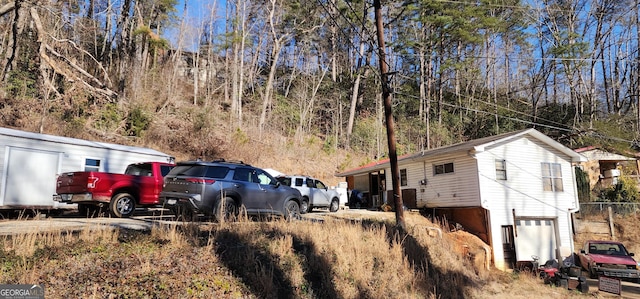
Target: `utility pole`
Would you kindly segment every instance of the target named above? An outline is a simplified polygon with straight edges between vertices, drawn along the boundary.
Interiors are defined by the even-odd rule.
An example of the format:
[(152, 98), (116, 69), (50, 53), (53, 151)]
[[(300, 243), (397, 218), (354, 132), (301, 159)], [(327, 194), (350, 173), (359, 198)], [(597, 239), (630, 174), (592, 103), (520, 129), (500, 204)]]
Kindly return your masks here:
[(389, 154), (391, 170), (393, 194), (393, 198), (395, 206), (396, 221), (396, 225), (404, 231), (406, 230), (404, 218), (403, 202), (400, 190), (399, 173), (397, 158), (396, 143), (394, 131), (394, 124), (392, 112), (391, 97), (391, 93), (389, 88), (387, 64), (386, 59), (384, 37), (383, 26), (381, 14), (381, 0), (374, 0), (375, 18), (377, 30), (378, 46), (380, 71), (382, 87), (382, 94), (383, 98), (387, 133)]

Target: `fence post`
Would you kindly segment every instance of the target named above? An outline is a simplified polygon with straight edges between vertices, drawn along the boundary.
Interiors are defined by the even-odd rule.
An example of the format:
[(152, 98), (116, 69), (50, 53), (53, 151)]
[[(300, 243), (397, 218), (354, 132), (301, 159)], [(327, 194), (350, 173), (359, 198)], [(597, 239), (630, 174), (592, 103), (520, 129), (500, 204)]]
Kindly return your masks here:
[(610, 206), (608, 206), (609, 222), (610, 230), (612, 239), (615, 240), (615, 231), (614, 227), (613, 216), (612, 207)]

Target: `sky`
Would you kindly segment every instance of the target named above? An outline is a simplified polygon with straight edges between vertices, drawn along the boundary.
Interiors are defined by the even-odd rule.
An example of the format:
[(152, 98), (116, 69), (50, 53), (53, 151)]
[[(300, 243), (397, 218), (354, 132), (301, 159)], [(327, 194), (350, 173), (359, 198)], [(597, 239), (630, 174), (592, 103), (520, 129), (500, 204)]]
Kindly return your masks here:
[[(176, 15), (177, 22), (176, 27), (165, 30), (163, 37), (169, 40), (173, 48), (181, 47), (185, 49), (194, 50), (197, 46), (198, 32), (202, 26), (203, 21), (210, 17), (212, 9), (218, 16), (218, 20), (224, 20), (224, 9), (226, 0), (178, 0)], [(183, 39), (180, 41), (180, 32), (183, 31)]]

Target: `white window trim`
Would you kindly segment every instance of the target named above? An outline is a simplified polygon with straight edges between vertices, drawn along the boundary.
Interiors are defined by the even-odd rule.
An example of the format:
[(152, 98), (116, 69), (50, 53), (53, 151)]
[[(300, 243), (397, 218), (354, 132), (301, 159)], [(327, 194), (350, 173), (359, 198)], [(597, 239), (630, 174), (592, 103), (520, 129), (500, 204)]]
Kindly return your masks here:
[[(495, 159), (495, 163), (494, 164), (496, 172), (496, 180), (504, 181), (508, 180), (507, 168), (507, 164), (505, 159)], [(502, 172), (504, 175), (503, 179), (502, 177), (501, 179), (498, 175), (498, 172)], [(498, 162), (502, 163), (502, 167), (500, 170), (497, 166), (497, 165)]]
[[(454, 162), (442, 162), (444, 163), (440, 163), (434, 164), (432, 165), (433, 169), (433, 176), (436, 176), (450, 174), (455, 173), (455, 166)], [(437, 166), (442, 166), (443, 168), (444, 173), (436, 173), (436, 167), (439, 167)], [(444, 166), (448, 164), (451, 164), (452, 168), (452, 171), (450, 172), (446, 172), (446, 168)]]
[[(564, 192), (564, 179), (562, 175), (562, 164), (553, 162), (541, 162), (540, 167), (541, 165), (541, 173), (543, 192), (553, 192), (555, 193)], [(545, 180), (551, 179), (551, 190), (544, 190), (545, 184)], [(556, 165), (560, 167), (559, 172), (560, 176), (558, 177), (554, 176), (553, 166)], [(543, 173), (544, 165), (548, 165), (549, 169), (549, 173), (547, 174)], [(560, 179), (560, 187), (563, 189), (558, 190), (557, 186), (559, 185), (555, 183), (555, 179)]]
[[(82, 160), (82, 168), (81, 166), (82, 171), (92, 171), (103, 172), (104, 170), (104, 163), (103, 159), (94, 157), (84, 157)], [(98, 169), (96, 170), (87, 170), (88, 165), (87, 164), (87, 160), (94, 160), (98, 161)], [(94, 166), (90, 166), (88, 167), (94, 168)]]

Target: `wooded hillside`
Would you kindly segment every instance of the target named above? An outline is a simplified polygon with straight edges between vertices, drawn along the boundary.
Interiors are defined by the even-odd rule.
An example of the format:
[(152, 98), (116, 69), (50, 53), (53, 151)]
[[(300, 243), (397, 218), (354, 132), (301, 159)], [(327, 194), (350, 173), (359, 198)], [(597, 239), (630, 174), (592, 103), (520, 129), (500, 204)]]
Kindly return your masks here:
[[(288, 0), (207, 2), (159, 0), (22, 1), (0, 1), (0, 67), (1, 125), (46, 133), (155, 147), (183, 158), (228, 156), (258, 161), (266, 148), (315, 145), (328, 157), (344, 150), (333, 162), (335, 169), (321, 170), (330, 173), (358, 162), (345, 151), (375, 159), (387, 156), (381, 99), (381, 89), (372, 6), (369, 1), (296, 1)], [(573, 148), (587, 144), (616, 148), (619, 152), (632, 150), (640, 128), (639, 113), (640, 81), (640, 0), (545, 0), (421, 1), (383, 1), (387, 62), (390, 76), (399, 154), (411, 152), (533, 126)], [(313, 155), (307, 154), (304, 161), (312, 161)], [(249, 153), (238, 152), (243, 146)]]

